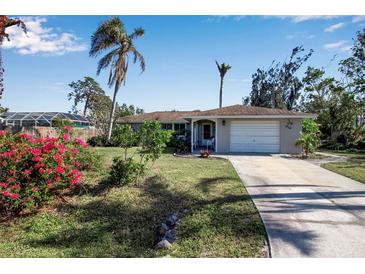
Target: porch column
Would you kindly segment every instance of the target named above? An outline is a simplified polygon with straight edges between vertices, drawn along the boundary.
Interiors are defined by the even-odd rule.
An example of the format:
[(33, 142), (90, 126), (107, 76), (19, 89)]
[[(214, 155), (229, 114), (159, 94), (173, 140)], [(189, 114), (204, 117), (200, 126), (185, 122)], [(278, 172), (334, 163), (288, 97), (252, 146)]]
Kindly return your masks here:
[(217, 152), (217, 143), (218, 145), (217, 139), (218, 133), (217, 135), (218, 123), (218, 118), (216, 118), (215, 121), (215, 152)]
[(194, 149), (193, 143), (194, 139), (193, 141), (194, 137), (194, 119), (192, 119), (191, 122), (191, 153), (193, 153)]

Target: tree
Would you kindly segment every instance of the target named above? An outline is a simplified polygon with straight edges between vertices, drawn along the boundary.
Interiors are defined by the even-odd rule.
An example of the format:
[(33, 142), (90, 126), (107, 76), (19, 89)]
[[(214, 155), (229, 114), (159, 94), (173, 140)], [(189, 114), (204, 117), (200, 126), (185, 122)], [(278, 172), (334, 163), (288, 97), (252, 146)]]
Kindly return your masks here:
[(308, 67), (303, 80), (304, 86), (304, 92), (301, 101), (301, 110), (318, 114), (317, 120), (323, 137), (329, 139), (332, 143), (341, 142), (344, 146), (355, 145), (365, 137), (363, 124), (356, 124), (357, 119), (363, 112), (360, 101), (356, 99), (356, 95), (348, 91), (344, 82), (337, 81), (332, 77), (325, 77), (325, 70), (319, 69)]
[(132, 34), (128, 34), (121, 20), (117, 17), (113, 17), (103, 22), (102, 22), (92, 36), (91, 41), (91, 48), (88, 54), (92, 57), (96, 57), (107, 50), (111, 50), (101, 58), (98, 63), (97, 72), (98, 76), (102, 70), (109, 67), (110, 71), (108, 83), (109, 87), (114, 86), (114, 91), (112, 104), (109, 121), (107, 136), (107, 140), (110, 141), (111, 134), (112, 132), (113, 122), (116, 106), (116, 97), (121, 84), (125, 84), (129, 61), (129, 55), (133, 54), (133, 63), (139, 61), (141, 70), (142, 73), (145, 69), (145, 62), (143, 57), (139, 51), (135, 48), (134, 41), (135, 39), (144, 35), (144, 30), (141, 28), (136, 28)]
[(303, 120), (302, 125), (302, 129), (300, 138), (294, 143), (298, 146), (302, 146), (305, 157), (306, 156), (307, 158), (309, 154), (315, 152), (315, 151), (318, 147), (320, 144), (320, 131), (317, 124), (313, 119), (308, 119), (308, 118)]
[(259, 68), (252, 76), (252, 90), (249, 96), (250, 97), (243, 100), (247, 102), (249, 100), (251, 105), (265, 107), (278, 108), (291, 110), (297, 108), (297, 101), (300, 96), (300, 92), (303, 86), (302, 82), (296, 75), (297, 72), (308, 59), (309, 59), (313, 52), (312, 50), (302, 56), (298, 55), (305, 51), (301, 45), (293, 49), (288, 61), (281, 63), (273, 61), (271, 65), (267, 70)]
[(91, 105), (92, 97), (105, 94), (105, 93), (100, 86), (93, 78), (89, 77), (84, 77), (84, 80), (79, 80), (75, 82), (74, 81), (69, 84), (69, 86), (73, 89), (68, 95), (68, 100), (69, 100), (73, 99), (74, 101), (72, 108), (73, 113), (77, 114), (78, 113), (78, 109), (77, 107), (79, 103), (84, 103), (83, 114), (85, 118), (87, 114), (87, 110), (89, 110)]
[(216, 63), (220, 76), (220, 85), (219, 102), (219, 108), (222, 108), (222, 102), (223, 84), (224, 78), (228, 70), (231, 69), (231, 66), (227, 64), (224, 63), (220, 64), (216, 61)]
[[(124, 149), (124, 155), (121, 157), (117, 157), (113, 159), (113, 163), (111, 167), (110, 177), (112, 183), (120, 185), (126, 185), (135, 181), (144, 176), (148, 168), (147, 163), (150, 162), (154, 163), (158, 159), (160, 158), (164, 150), (172, 135), (172, 131), (166, 131), (161, 128), (161, 124), (155, 121), (153, 122), (144, 122), (138, 132), (135, 132), (130, 125), (124, 125), (114, 129), (113, 132), (113, 140), (116, 144)], [(140, 148), (136, 149), (134, 153), (128, 153), (128, 149), (137, 144)], [(134, 157), (136, 153), (140, 157)]]
[(14, 19), (9, 18), (9, 17), (4, 15), (0, 15), (0, 100), (1, 98), (4, 90), (3, 75), (4, 71), (2, 57), (2, 51), (1, 53), (2, 44), (5, 37), (9, 42), (10, 40), (9, 36), (6, 32), (6, 29), (12, 26), (17, 26), (21, 28), (24, 32), (25, 34), (27, 31), (26, 26), (23, 21), (20, 20), (16, 18)]
[(362, 31), (357, 32), (357, 36), (355, 40), (354, 39), (354, 44), (352, 48), (351, 47), (352, 56), (346, 59), (341, 61), (339, 69), (345, 77), (346, 86), (350, 91), (358, 96), (363, 100), (365, 100), (365, 29), (362, 29)]

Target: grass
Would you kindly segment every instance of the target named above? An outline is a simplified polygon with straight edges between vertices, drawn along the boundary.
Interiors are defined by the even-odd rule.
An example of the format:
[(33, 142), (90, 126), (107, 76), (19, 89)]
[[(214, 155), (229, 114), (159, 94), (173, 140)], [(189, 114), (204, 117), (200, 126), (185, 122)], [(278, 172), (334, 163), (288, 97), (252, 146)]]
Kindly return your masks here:
[(327, 169), (355, 180), (365, 184), (365, 152), (353, 152), (323, 151), (325, 152), (334, 154), (348, 157), (348, 160), (339, 162), (327, 163), (320, 165)]
[[(263, 257), (265, 231), (257, 211), (229, 161), (217, 159), (179, 158), (166, 153), (155, 164), (145, 180), (125, 187), (106, 189), (108, 170), (112, 158), (121, 153), (119, 149), (111, 148), (96, 148), (95, 151), (102, 156), (104, 166), (97, 172), (89, 172), (86, 177), (88, 191), (73, 197), (68, 197), (68, 203), (54, 203), (36, 215), (18, 219), (12, 222), (0, 224), (0, 257), (160, 257), (168, 255), (172, 257)], [(181, 223), (177, 229), (177, 240), (170, 250), (157, 251), (153, 249), (157, 229), (168, 213), (186, 211), (181, 218)]]

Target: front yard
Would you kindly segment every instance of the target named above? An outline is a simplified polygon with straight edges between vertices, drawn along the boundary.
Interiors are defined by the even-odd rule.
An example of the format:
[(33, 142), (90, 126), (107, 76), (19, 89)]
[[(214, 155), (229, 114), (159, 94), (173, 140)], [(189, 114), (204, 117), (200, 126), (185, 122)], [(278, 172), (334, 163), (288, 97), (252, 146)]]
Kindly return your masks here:
[(321, 166), (327, 169), (345, 176), (365, 184), (365, 152), (342, 152), (324, 151), (334, 154), (348, 157), (347, 161), (328, 163), (321, 165)]
[[(76, 196), (64, 198), (68, 201), (53, 202), (39, 213), (35, 215), (0, 224), (0, 257), (159, 257), (168, 255), (172, 257), (262, 257), (265, 237), (265, 230), (256, 209), (229, 161), (217, 159), (179, 158), (166, 153), (155, 164), (144, 181), (120, 188), (107, 188), (106, 180), (111, 159), (121, 153), (120, 149), (112, 148), (95, 148), (102, 157), (104, 164), (100, 171), (88, 173), (86, 177), (86, 190)], [(153, 248), (157, 228), (170, 212), (184, 212), (177, 230), (177, 240), (170, 250), (157, 251)]]

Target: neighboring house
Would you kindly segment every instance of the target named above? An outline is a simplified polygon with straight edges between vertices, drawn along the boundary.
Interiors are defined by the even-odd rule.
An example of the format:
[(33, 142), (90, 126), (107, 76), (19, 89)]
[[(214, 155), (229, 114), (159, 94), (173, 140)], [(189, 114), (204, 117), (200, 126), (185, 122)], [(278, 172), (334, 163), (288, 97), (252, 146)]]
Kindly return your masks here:
[(301, 123), (303, 118), (315, 118), (316, 115), (307, 113), (276, 109), (238, 105), (235, 105), (226, 107), (204, 111), (188, 111), (156, 112), (124, 117), (117, 122), (131, 124), (136, 131), (144, 121), (159, 121), (163, 129), (171, 129), (182, 133), (182, 129), (186, 130), (190, 133), (188, 137), (191, 141), (191, 151), (193, 152), (202, 148), (211, 148), (218, 153), (298, 153), (302, 150), (295, 145), (295, 141), (299, 138), (301, 129)]

